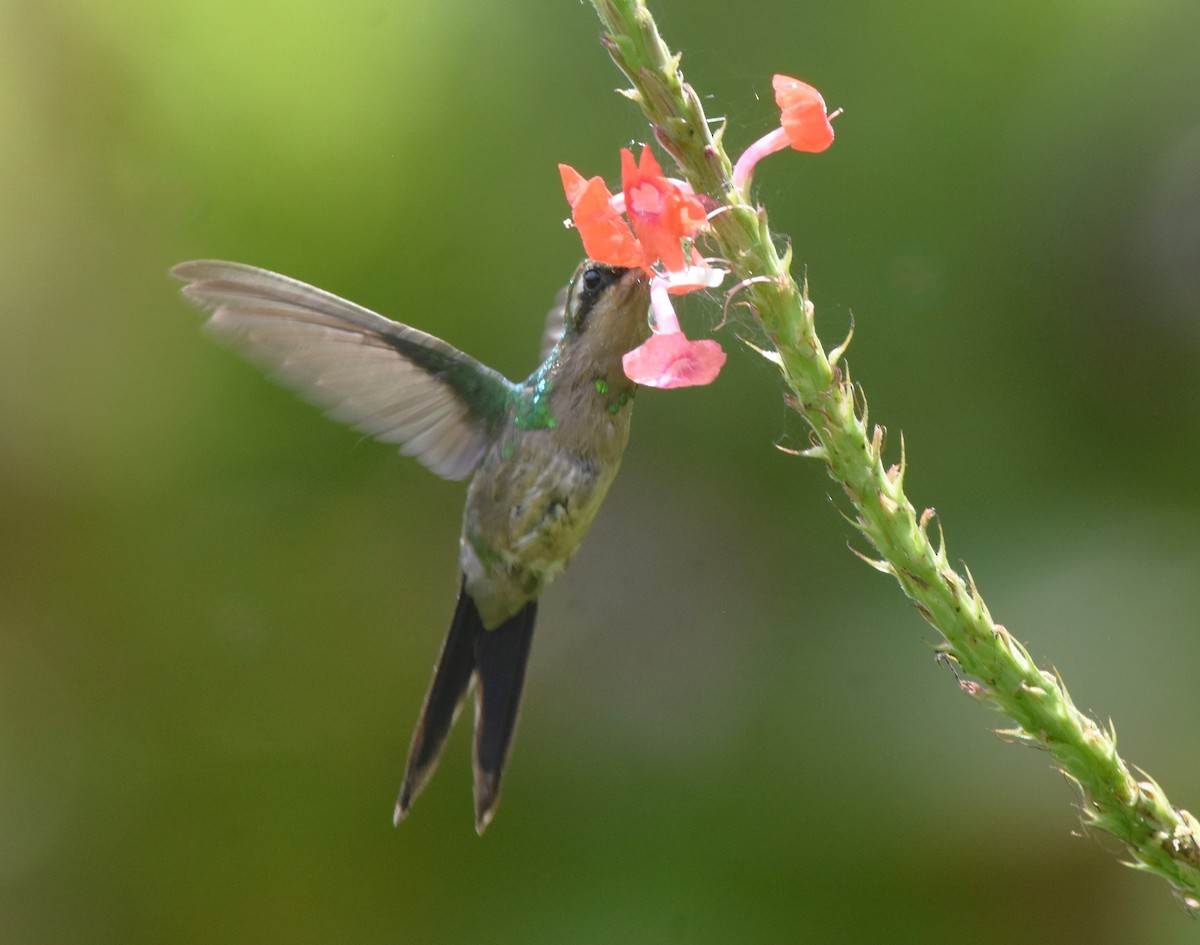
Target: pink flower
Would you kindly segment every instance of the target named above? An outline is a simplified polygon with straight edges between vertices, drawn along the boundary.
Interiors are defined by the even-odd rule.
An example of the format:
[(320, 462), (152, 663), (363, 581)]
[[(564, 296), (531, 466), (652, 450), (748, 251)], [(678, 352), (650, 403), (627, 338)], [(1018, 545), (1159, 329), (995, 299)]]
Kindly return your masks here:
[[(670, 300), (670, 294), (674, 289), (670, 279), (657, 275), (651, 282), (651, 308), (654, 318), (654, 332), (646, 342), (623, 356), (622, 363), (625, 375), (636, 383), (663, 389), (707, 385), (715, 379), (726, 360), (726, 355), (718, 343), (710, 339), (691, 341), (683, 334)], [(708, 282), (681, 283), (682, 292), (704, 287)], [(695, 270), (684, 270), (684, 279), (697, 277), (690, 274)], [(719, 273), (718, 283), (724, 272), (709, 269), (707, 273)]]
[(623, 357), (622, 365), (626, 375), (636, 383), (658, 388), (667, 389), (710, 384), (716, 377), (727, 358), (717, 341), (709, 339), (690, 341), (679, 331), (652, 335), (650, 339)]
[(828, 115), (823, 97), (815, 88), (797, 79), (777, 74), (772, 79), (777, 104), (781, 110), (781, 125), (751, 145), (738, 160), (733, 171), (733, 184), (742, 194), (746, 192), (756, 164), (765, 156), (788, 147), (804, 152), (817, 153), (824, 151), (833, 143), (834, 135), (831, 120), (840, 114), (840, 110)]

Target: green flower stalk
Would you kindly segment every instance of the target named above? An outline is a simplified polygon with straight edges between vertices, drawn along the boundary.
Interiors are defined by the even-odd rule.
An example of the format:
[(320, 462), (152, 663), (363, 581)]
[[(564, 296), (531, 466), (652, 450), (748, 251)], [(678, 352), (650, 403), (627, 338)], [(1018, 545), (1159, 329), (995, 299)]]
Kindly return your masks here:
[(712, 134), (696, 92), (682, 79), (679, 56), (668, 50), (643, 0), (592, 0), (606, 31), (602, 44), (634, 86), (624, 94), (639, 104), (651, 124), (656, 140), (672, 157), (695, 192), (721, 204), (710, 217), (710, 233), (738, 284), (738, 294), (759, 321), (774, 348), (761, 352), (778, 367), (790, 391), (789, 401), (811, 429), (812, 446), (802, 454), (823, 461), (854, 509), (850, 519), (879, 555), (862, 558), (878, 570), (894, 577), (921, 614), (943, 637), (937, 648), (940, 657), (957, 663), (961, 688), (978, 701), (1013, 720), (1001, 736), (1045, 750), (1081, 791), (1084, 824), (1113, 834), (1126, 845), (1133, 867), (1164, 877), (1189, 909), (1200, 910), (1200, 821), (1174, 805), (1146, 773), (1137, 778), (1117, 752), (1115, 732), (1076, 709), (1059, 675), (1037, 668), (1025, 647), (991, 616), (969, 572), (960, 575), (950, 564), (941, 530), (931, 536), (932, 509), (918, 513), (904, 493), (906, 466), (902, 441), (898, 463), (884, 460), (885, 428), (869, 425), (864, 390), (851, 380), (843, 358), (849, 339), (828, 351), (815, 332), (813, 303), (790, 274), (791, 249), (779, 254), (764, 211), (748, 199), (748, 172), (741, 162), (737, 174), (722, 145), (722, 129)]

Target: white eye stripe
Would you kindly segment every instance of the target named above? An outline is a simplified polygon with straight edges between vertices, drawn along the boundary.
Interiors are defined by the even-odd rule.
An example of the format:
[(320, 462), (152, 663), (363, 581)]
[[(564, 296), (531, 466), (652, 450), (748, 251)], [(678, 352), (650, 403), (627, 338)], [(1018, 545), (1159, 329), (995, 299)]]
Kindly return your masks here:
[(567, 311), (569, 324), (576, 331), (582, 330), (586, 321), (588, 313), (603, 296), (609, 287), (619, 281), (619, 271), (614, 267), (596, 263), (587, 263), (582, 266), (573, 282)]

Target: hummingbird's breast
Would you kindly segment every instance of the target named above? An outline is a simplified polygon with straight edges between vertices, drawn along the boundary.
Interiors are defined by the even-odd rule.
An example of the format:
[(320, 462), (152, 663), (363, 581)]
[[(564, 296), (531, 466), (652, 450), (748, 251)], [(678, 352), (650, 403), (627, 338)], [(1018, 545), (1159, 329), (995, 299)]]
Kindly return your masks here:
[(586, 439), (563, 435), (558, 428), (512, 431), (502, 438), (487, 452), (468, 490), (460, 557), (466, 583), (487, 628), (497, 626), (539, 595), (544, 586), (570, 561), (591, 525), (615, 477), (628, 436), (629, 408), (615, 412), (603, 411)]
[(459, 552), (465, 583), (486, 628), (495, 628), (537, 598), (544, 586), (568, 564), (592, 523), (616, 475), (627, 441), (636, 385), (623, 373), (622, 356), (647, 338), (648, 283), (639, 270), (618, 272), (599, 301), (567, 296), (567, 330), (543, 365), (527, 380), (512, 403), (508, 421), (487, 450), (469, 487)]

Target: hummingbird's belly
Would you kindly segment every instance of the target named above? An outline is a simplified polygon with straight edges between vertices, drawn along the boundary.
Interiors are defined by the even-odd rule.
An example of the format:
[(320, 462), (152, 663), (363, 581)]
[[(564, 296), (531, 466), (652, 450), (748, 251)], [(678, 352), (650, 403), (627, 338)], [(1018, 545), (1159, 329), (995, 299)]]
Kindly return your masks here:
[(487, 627), (497, 626), (539, 595), (543, 587), (569, 562), (593, 521), (616, 474), (616, 464), (604, 464), (568, 451), (556, 451), (493, 467), (486, 461), (472, 482), (468, 496), (461, 547), (461, 563), (468, 588)]

